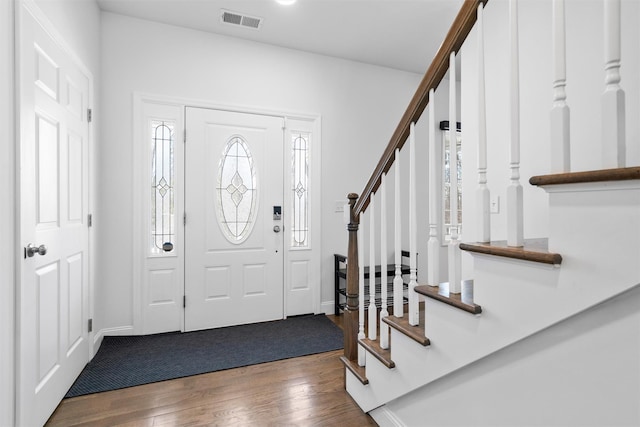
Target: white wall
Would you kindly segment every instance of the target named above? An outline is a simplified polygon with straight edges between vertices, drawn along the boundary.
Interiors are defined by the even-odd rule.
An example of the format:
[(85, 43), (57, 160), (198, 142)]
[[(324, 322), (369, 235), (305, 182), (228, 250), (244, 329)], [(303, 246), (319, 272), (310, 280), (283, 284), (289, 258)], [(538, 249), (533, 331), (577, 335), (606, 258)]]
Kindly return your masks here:
[(347, 234), (341, 213), (334, 213), (336, 201), (346, 201), (347, 193), (361, 191), (420, 80), (419, 75), (301, 52), (104, 13), (102, 17), (102, 83), (104, 124), (100, 154), (100, 198), (99, 218), (103, 227), (100, 237), (103, 250), (99, 275), (96, 315), (99, 329), (132, 326), (133, 256), (130, 243), (133, 226), (131, 218), (133, 196), (131, 189), (133, 171), (132, 156), (132, 95), (134, 91), (202, 100), (222, 105), (240, 106), (322, 115), (322, 301), (333, 301), (333, 253), (346, 253)]
[(511, 346), (416, 391), (398, 401), (391, 402), (384, 407), (408, 426), (532, 426), (628, 426), (640, 424), (640, 314), (640, 285), (634, 289), (596, 307)]
[(12, 1), (0, 1), (0, 199), (4, 202), (0, 203), (0, 233), (3, 237), (3, 242), (0, 246), (0, 425), (5, 426), (13, 425), (14, 413), (14, 286), (14, 269), (18, 248), (15, 243), (14, 228), (15, 193), (14, 178), (15, 153), (14, 148), (14, 76), (13, 37), (14, 6)]
[[(552, 102), (551, 1), (523, 0), (519, 2), (521, 132), (521, 183), (524, 189), (524, 238), (544, 237), (548, 236), (548, 198), (544, 191), (528, 184), (530, 176), (548, 174), (550, 169), (550, 135), (549, 118)], [(603, 3), (598, 1), (567, 1), (566, 5), (567, 39), (567, 100), (571, 113), (571, 159), (573, 171), (601, 169), (601, 116), (600, 97), (604, 89), (603, 20)], [(500, 197), (500, 213), (491, 215), (492, 240), (506, 240), (506, 190), (510, 177), (509, 162), (509, 83), (508, 4), (505, 0), (488, 2), (485, 12), (485, 48), (488, 160), (488, 183), (492, 196)], [(627, 112), (626, 116), (627, 166), (640, 165), (639, 123), (640, 77), (638, 41), (640, 37), (637, 23), (640, 16), (639, 3), (634, 1), (622, 1), (622, 49), (621, 86), (626, 91)], [(463, 174), (464, 214), (467, 219), (473, 216), (477, 183), (477, 41), (475, 27), (462, 49), (462, 62), (463, 119), (465, 126), (463, 156), (465, 165)], [(476, 228), (474, 223), (464, 223), (470, 233), (465, 235), (465, 240), (476, 240)]]

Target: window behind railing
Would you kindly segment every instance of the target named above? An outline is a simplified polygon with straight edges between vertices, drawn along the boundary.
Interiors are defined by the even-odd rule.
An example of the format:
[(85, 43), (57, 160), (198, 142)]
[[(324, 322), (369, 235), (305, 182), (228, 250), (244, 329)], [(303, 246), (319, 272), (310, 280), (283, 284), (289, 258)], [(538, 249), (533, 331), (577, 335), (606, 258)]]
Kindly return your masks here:
[(451, 188), (451, 169), (455, 168), (458, 178), (458, 190), (457, 194), (458, 198), (457, 212), (458, 218), (458, 235), (462, 234), (462, 163), (461, 140), (461, 131), (456, 131), (456, 166), (452, 167), (451, 144), (448, 130), (442, 130), (443, 150), (443, 162), (442, 166), (443, 174), (443, 227), (442, 231), (445, 241), (451, 238), (451, 227), (452, 222), (450, 206)]

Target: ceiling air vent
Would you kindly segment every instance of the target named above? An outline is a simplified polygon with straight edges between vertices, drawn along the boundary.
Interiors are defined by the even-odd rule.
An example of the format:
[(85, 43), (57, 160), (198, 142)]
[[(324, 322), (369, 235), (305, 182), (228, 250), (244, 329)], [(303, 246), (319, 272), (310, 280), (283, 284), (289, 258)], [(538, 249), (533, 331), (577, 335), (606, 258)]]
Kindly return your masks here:
[(262, 18), (255, 17), (249, 16), (239, 13), (226, 10), (222, 10), (221, 18), (222, 22), (231, 25), (236, 25), (243, 26), (249, 28), (255, 29), (259, 29), (262, 23)]

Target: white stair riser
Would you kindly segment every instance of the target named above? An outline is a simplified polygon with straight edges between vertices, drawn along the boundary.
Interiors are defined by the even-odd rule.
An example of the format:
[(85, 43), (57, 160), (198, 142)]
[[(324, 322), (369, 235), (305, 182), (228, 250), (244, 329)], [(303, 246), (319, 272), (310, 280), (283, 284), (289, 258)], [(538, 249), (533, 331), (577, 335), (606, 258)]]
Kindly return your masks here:
[(483, 305), (483, 313), (478, 316), (459, 311), (445, 304), (430, 299), (426, 300), (427, 321), (426, 325), (427, 335), (433, 343), (431, 347), (423, 347), (393, 328), (391, 339), (391, 357), (397, 367), (391, 371), (371, 356), (367, 358), (367, 377), (371, 383), (367, 386), (347, 389), (365, 412), (373, 409), (524, 338), (593, 306), (634, 286), (639, 281), (622, 284), (610, 283), (603, 287), (601, 280), (591, 280), (579, 283), (571, 279), (578, 273), (572, 268), (558, 267), (518, 260), (477, 254), (474, 258), (475, 281), (474, 288), (476, 302)]
[(569, 186), (556, 186), (545, 188), (549, 193), (550, 219), (549, 242), (550, 250), (559, 253), (563, 256), (562, 270), (571, 269), (574, 281), (598, 281), (602, 284), (613, 283), (640, 282), (640, 270), (636, 264), (640, 258), (640, 182), (634, 181), (591, 184), (576, 184)]

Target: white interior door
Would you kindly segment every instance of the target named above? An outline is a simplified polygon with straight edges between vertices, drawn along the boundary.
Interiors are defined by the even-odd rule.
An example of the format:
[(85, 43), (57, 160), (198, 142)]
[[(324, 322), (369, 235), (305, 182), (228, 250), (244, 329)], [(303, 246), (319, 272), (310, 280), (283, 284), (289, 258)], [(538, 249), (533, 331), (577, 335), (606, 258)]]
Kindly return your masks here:
[(19, 332), (17, 425), (43, 425), (89, 359), (88, 318), (88, 166), (89, 132), (87, 117), (90, 79), (26, 10), (22, 8), (20, 24), (20, 84), (21, 242), (25, 247), (19, 291)]
[(186, 121), (185, 207), (186, 214), (185, 241), (185, 330), (194, 330), (279, 319), (283, 319), (283, 220), (274, 216), (274, 211), (283, 206), (283, 118), (198, 108), (186, 108)]

